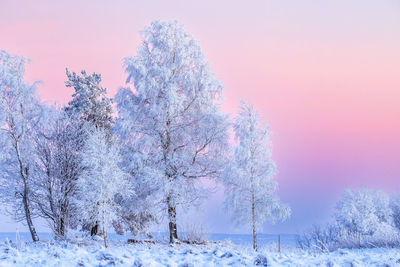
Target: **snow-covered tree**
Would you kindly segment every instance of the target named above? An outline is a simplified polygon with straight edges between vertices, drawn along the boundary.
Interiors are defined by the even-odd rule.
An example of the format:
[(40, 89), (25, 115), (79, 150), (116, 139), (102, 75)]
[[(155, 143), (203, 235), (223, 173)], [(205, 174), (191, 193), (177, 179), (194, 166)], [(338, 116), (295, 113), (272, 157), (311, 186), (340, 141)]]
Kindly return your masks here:
[(115, 143), (108, 140), (107, 134), (104, 129), (95, 129), (89, 136), (82, 151), (82, 165), (84, 168), (77, 181), (76, 185), (77, 187), (74, 201), (79, 212), (80, 217), (83, 221), (98, 222), (102, 229), (105, 247), (108, 247), (106, 227), (110, 226), (118, 217), (120, 205), (118, 203), (118, 199), (122, 196), (131, 194), (130, 185), (126, 175), (119, 166), (121, 159), (119, 150)]
[[(110, 137), (111, 135), (111, 128), (113, 123), (113, 119), (112, 115), (113, 111), (111, 98), (107, 97), (107, 89), (102, 86), (101, 83), (102, 79), (100, 74), (92, 73), (94, 74), (88, 75), (83, 69), (81, 72), (81, 76), (73, 72), (72, 74), (67, 68), (66, 72), (68, 79), (66, 83), (66, 87), (73, 87), (75, 91), (72, 96), (73, 98), (64, 109), (65, 111), (76, 124), (75, 128), (82, 134), (86, 135), (96, 129), (105, 129)], [(92, 225), (87, 222), (83, 222), (82, 229), (90, 231), (92, 235), (96, 235), (98, 232), (98, 223), (96, 222)], [(87, 136), (81, 136), (84, 140), (88, 138)], [(79, 148), (77, 148), (79, 153)]]
[(83, 128), (79, 127), (77, 123), (63, 111), (58, 108), (52, 107), (44, 107), (41, 120), (35, 132), (34, 140), (35, 154), (35, 169), (34, 176), (32, 202), (38, 211), (38, 215), (48, 221), (50, 227), (57, 237), (64, 237), (69, 227), (76, 227), (76, 220), (73, 216), (78, 217), (71, 202), (71, 198), (75, 192), (75, 182), (82, 169), (79, 151), (83, 145), (85, 133)]
[(234, 154), (223, 175), (223, 181), (226, 187), (226, 199), (225, 203), (228, 211), (232, 213), (232, 219), (239, 225), (251, 223), (253, 232), (253, 248), (257, 251), (257, 228), (261, 227), (264, 222), (268, 221), (285, 220), (290, 214), (290, 208), (286, 205), (281, 203), (276, 193), (277, 189), (277, 182), (273, 179), (276, 174), (276, 166), (271, 157), (271, 151), (270, 130), (262, 124), (261, 118), (253, 107), (241, 101), (240, 111), (234, 123), (235, 137), (237, 144), (234, 150)]
[(111, 128), (113, 119), (112, 116), (113, 111), (112, 106), (112, 99), (106, 96), (108, 90), (101, 85), (102, 78), (100, 74), (93, 73), (92, 75), (88, 75), (85, 70), (81, 70), (81, 77), (74, 72), (72, 74), (67, 68), (66, 72), (68, 79), (66, 83), (66, 87), (72, 87), (76, 90), (72, 96), (73, 98), (65, 109), (66, 112), (77, 118), (81, 119), (81, 121), (86, 121), (98, 127), (109, 129)]
[(126, 173), (129, 173), (130, 183), (135, 193), (126, 196), (122, 196), (119, 200), (120, 210), (119, 218), (114, 223), (114, 227), (117, 233), (123, 234), (125, 230), (129, 230), (135, 236), (140, 233), (147, 233), (151, 224), (158, 221), (157, 212), (158, 214), (160, 204), (158, 196), (159, 192), (159, 187), (156, 182), (149, 179), (142, 179), (145, 177), (151, 177), (153, 170), (145, 165), (141, 159), (136, 158), (139, 154), (132, 150), (129, 140), (119, 139), (122, 149), (123, 160), (122, 165)]
[(133, 82), (135, 89), (120, 89), (117, 96), (119, 120), (118, 125), (118, 134), (130, 151), (125, 166), (136, 182), (150, 185), (159, 189), (153, 197), (162, 203), (168, 214), (170, 237), (171, 244), (178, 239), (176, 217), (176, 209), (178, 205), (190, 206), (200, 199), (204, 190), (198, 185), (199, 179), (218, 177), (222, 169), (226, 147), (228, 142), (227, 117), (220, 113), (219, 99), (222, 91), (222, 86), (212, 73), (197, 42), (176, 22), (166, 22), (156, 21), (142, 31), (142, 42), (136, 56), (124, 59), (128, 75), (127, 82)]
[(341, 229), (350, 235), (353, 235), (359, 239), (360, 245), (362, 241), (361, 238), (364, 236), (373, 236), (384, 232), (391, 233), (395, 232), (393, 226), (392, 210), (390, 208), (390, 203), (388, 195), (381, 191), (368, 189), (352, 190), (349, 189), (343, 192), (341, 200), (337, 203), (335, 215), (336, 220)]
[(18, 202), (15, 208), (15, 212), (17, 219), (25, 219), (32, 237), (33, 241), (38, 241), (39, 239), (32, 221), (32, 213), (30, 200), (32, 177), (31, 175), (33, 158), (33, 145), (32, 134), (36, 125), (39, 121), (41, 110), (35, 86), (27, 84), (24, 80), (26, 58), (21, 57), (9, 54), (5, 51), (0, 51), (0, 114), (2, 123), (1, 126), (0, 138), (3, 144), (2, 151), (4, 157), (2, 167), (2, 185), (7, 187), (3, 191), (10, 201), (16, 197)]

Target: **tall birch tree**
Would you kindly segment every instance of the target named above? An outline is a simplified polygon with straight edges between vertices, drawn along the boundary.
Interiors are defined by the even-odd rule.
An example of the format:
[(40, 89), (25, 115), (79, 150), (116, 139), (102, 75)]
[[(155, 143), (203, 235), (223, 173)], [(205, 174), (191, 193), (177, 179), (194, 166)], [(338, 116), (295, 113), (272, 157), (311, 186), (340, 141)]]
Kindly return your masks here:
[[(220, 101), (222, 86), (211, 71), (197, 41), (176, 22), (166, 22), (156, 21), (142, 31), (142, 42), (135, 57), (125, 58), (125, 65), (128, 75), (127, 82), (134, 84), (134, 89), (121, 89), (116, 97), (118, 106), (119, 122), (119, 132), (131, 150), (129, 157), (136, 159), (127, 166), (131, 174), (137, 166), (141, 167), (135, 173), (138, 182), (157, 186), (157, 191), (153, 195), (162, 205), (168, 216), (170, 242), (174, 243), (178, 238), (177, 221), (177, 209), (178, 205), (190, 206), (202, 197), (204, 191), (199, 184), (200, 179), (218, 177), (221, 172), (228, 139), (227, 128), (228, 128), (227, 117), (220, 112)], [(140, 170), (147, 169), (146, 173)]]
[(15, 215), (18, 220), (24, 218), (29, 229), (33, 241), (39, 241), (32, 219), (33, 216), (30, 198), (31, 193), (33, 153), (33, 143), (32, 134), (40, 118), (41, 109), (36, 91), (35, 85), (29, 85), (24, 79), (26, 58), (10, 54), (5, 51), (0, 51), (0, 112), (3, 118), (2, 120), (0, 138), (3, 144), (2, 152), (4, 155), (2, 170), (2, 185), (7, 187), (3, 191), (10, 203), (16, 197)]
[(253, 239), (253, 248), (257, 251), (257, 231), (267, 220), (274, 222), (277, 220), (285, 220), (290, 214), (290, 208), (286, 205), (281, 203), (276, 193), (277, 189), (277, 182), (273, 179), (277, 172), (275, 163), (271, 158), (271, 152), (270, 129), (264, 126), (258, 113), (252, 106), (241, 101), (240, 111), (235, 121), (234, 126), (236, 145), (234, 151), (234, 155), (232, 160), (225, 170), (223, 180), (226, 187), (226, 209), (232, 213), (232, 219), (239, 225), (250, 223), (252, 227)]

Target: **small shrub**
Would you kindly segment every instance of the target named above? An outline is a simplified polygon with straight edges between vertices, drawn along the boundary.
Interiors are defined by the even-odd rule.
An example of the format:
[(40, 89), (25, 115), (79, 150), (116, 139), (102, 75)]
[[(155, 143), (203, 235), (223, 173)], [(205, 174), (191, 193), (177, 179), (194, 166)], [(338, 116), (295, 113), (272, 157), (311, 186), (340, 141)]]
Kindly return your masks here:
[(190, 244), (203, 245), (207, 244), (207, 236), (204, 227), (201, 225), (193, 224), (189, 224), (191, 225), (186, 226), (184, 230), (186, 231), (182, 232), (180, 240), (184, 243)]

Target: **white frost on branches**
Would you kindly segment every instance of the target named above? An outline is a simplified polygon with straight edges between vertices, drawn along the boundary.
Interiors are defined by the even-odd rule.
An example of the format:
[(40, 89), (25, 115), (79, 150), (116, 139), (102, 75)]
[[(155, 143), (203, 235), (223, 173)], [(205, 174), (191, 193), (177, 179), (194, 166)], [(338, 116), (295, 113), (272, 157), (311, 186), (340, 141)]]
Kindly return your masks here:
[(263, 223), (267, 221), (285, 220), (290, 214), (290, 208), (286, 205), (281, 203), (276, 193), (277, 189), (277, 182), (273, 179), (276, 174), (276, 166), (271, 157), (271, 149), (270, 132), (269, 128), (264, 127), (258, 114), (253, 107), (242, 101), (239, 113), (234, 124), (235, 138), (238, 143), (234, 151), (234, 155), (232, 160), (224, 172), (223, 181), (226, 187), (226, 207), (233, 214), (232, 219), (239, 225), (251, 223), (253, 227), (254, 241), (254, 247), (256, 250), (256, 228), (261, 227)]
[(126, 174), (121, 170), (120, 166), (121, 158), (119, 150), (115, 143), (107, 141), (107, 133), (103, 130), (95, 130), (89, 135), (81, 154), (83, 170), (76, 183), (77, 191), (75, 197), (75, 203), (80, 217), (83, 221), (94, 222), (98, 223), (102, 228), (104, 236), (105, 246), (107, 246), (107, 242), (106, 227), (111, 226), (113, 221), (117, 220), (119, 211), (118, 198), (131, 194), (130, 185)]
[(2, 179), (1, 184), (4, 187), (2, 191), (4, 198), (8, 204), (15, 203), (14, 209), (17, 220), (25, 220), (31, 233), (33, 241), (38, 241), (38, 237), (35, 230), (32, 220), (32, 213), (30, 200), (32, 179), (33, 151), (33, 134), (41, 116), (41, 110), (37, 94), (35, 85), (29, 85), (24, 80), (26, 58), (12, 55), (4, 51), (0, 51), (0, 138), (2, 146), (3, 161), (1, 165)]
[(133, 82), (135, 90), (121, 89), (116, 97), (119, 117), (118, 124), (119, 135), (126, 146), (129, 160), (125, 162), (128, 171), (137, 177), (138, 182), (155, 185), (158, 189), (158, 194), (154, 194), (164, 206), (164, 210), (168, 211), (171, 243), (177, 238), (176, 221), (176, 205), (191, 206), (205, 194), (198, 184), (199, 179), (218, 177), (223, 167), (225, 153), (228, 140), (227, 127), (228, 129), (227, 116), (221, 115), (219, 101), (223, 87), (211, 71), (196, 40), (186, 33), (181, 25), (175, 22), (164, 22), (156, 21), (142, 31), (142, 43), (136, 56), (124, 59), (128, 77), (127, 82)]
[(92, 73), (94, 74), (88, 75), (83, 69), (81, 72), (81, 77), (74, 72), (71, 73), (67, 68), (66, 72), (68, 79), (66, 83), (66, 87), (73, 87), (75, 91), (73, 95), (73, 98), (65, 109), (67, 113), (72, 115), (79, 119), (100, 127), (110, 129), (113, 120), (112, 115), (112, 100), (106, 96), (108, 90), (101, 85), (102, 78), (100, 74)]
[(381, 191), (367, 189), (353, 190), (349, 189), (343, 192), (341, 200), (337, 203), (335, 215), (336, 220), (340, 227), (350, 235), (367, 236), (381, 235), (382, 233), (391, 234), (395, 232), (393, 225), (392, 209), (390, 207), (390, 201), (388, 196)]

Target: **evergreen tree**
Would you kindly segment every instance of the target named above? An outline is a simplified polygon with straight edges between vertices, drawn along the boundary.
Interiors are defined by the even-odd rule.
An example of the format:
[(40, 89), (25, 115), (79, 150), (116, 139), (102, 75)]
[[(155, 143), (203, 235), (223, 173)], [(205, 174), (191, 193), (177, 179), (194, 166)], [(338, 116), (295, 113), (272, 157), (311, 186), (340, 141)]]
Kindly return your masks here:
[[(107, 89), (102, 86), (101, 83), (102, 79), (100, 74), (92, 73), (94, 74), (88, 75), (83, 69), (81, 72), (81, 76), (73, 72), (71, 73), (67, 68), (66, 72), (68, 79), (66, 83), (66, 87), (73, 87), (75, 91), (72, 96), (73, 98), (65, 108), (65, 112), (69, 115), (71, 119), (75, 120), (78, 125), (76, 128), (80, 133), (86, 133), (85, 139), (87, 139), (89, 134), (96, 129), (102, 129), (106, 130), (108, 138), (110, 138), (113, 121), (112, 112), (113, 114), (112, 104), (113, 102), (111, 98), (107, 97)], [(92, 236), (97, 234), (99, 225), (97, 221), (89, 221), (84, 223), (83, 228), (89, 230), (89, 228)]]

